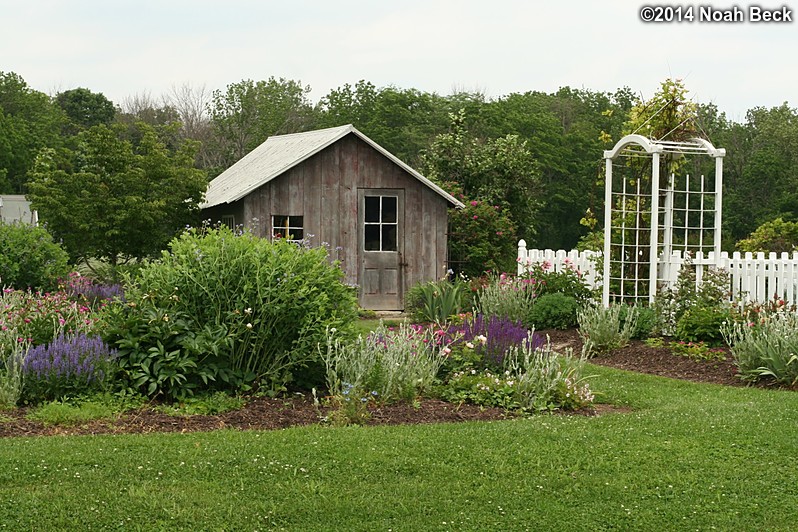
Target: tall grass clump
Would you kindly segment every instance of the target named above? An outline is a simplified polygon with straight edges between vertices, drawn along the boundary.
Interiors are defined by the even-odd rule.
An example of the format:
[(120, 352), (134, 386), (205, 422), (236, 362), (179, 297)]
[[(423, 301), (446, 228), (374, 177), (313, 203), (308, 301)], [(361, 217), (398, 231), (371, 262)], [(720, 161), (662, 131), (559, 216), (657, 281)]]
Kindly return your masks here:
[(602, 305), (589, 304), (582, 307), (577, 313), (577, 319), (579, 327), (579, 333), (588, 349), (586, 354), (605, 354), (627, 345), (637, 329), (638, 311), (637, 307), (624, 307), (617, 305), (612, 305), (606, 308)]
[(530, 277), (514, 277), (503, 273), (498, 276), (491, 276), (486, 284), (479, 293), (479, 298), (477, 306), (477, 313), (487, 316), (494, 316), (500, 318), (507, 318), (513, 321), (525, 321), (535, 301), (537, 293), (535, 279)]
[[(257, 237), (248, 231), (236, 231), (222, 227), (190, 229), (172, 241), (159, 259), (143, 266), (127, 287), (125, 311), (116, 317), (111, 337), (119, 348), (119, 358), (135, 387), (150, 395), (163, 393), (164, 375), (153, 373), (133, 378), (162, 360), (172, 365), (171, 378), (181, 373), (186, 381), (193, 381), (194, 389), (211, 388), (241, 389), (255, 383), (267, 391), (280, 391), (292, 380), (305, 379), (308, 365), (318, 364), (318, 373), (323, 375), (317, 347), (326, 343), (326, 329), (333, 328), (346, 335), (357, 316), (356, 292), (344, 283), (341, 269), (329, 260), (326, 249), (282, 240), (271, 241)], [(163, 333), (172, 339), (169, 349), (164, 349)], [(164, 332), (147, 334), (153, 328)], [(179, 319), (179, 327), (169, 328)]]
[(778, 312), (757, 321), (735, 321), (724, 325), (721, 329), (725, 340), (729, 345), (735, 362), (742, 378), (749, 380), (757, 380), (767, 376), (782, 384), (791, 385), (798, 384), (798, 315), (792, 312)]
[(357, 395), (360, 399), (373, 397), (382, 402), (392, 402), (413, 399), (428, 390), (434, 381), (449, 349), (441, 339), (442, 334), (432, 328), (401, 324), (396, 328), (388, 328), (382, 323), (367, 337), (360, 336), (356, 341), (348, 341), (340, 338), (336, 331), (331, 331), (327, 338), (326, 351), (323, 355), (327, 370), (326, 382), (331, 396), (336, 397)]

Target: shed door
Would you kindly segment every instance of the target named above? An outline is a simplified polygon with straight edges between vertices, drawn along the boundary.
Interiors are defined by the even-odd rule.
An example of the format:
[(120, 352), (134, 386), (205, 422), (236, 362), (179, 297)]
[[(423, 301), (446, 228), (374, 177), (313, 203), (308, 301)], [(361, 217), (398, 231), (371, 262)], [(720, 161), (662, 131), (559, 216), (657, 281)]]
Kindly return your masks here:
[(360, 189), (358, 214), (361, 263), (360, 268), (360, 304), (365, 308), (376, 310), (399, 310), (403, 308), (402, 277), (404, 239), (404, 189)]

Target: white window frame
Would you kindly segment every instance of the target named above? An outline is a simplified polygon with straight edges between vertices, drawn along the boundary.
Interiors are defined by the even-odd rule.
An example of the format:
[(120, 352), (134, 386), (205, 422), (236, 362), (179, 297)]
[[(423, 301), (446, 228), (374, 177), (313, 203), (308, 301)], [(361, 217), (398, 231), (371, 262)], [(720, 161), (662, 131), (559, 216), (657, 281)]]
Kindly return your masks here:
[[(304, 236), (304, 219), (303, 215), (272, 215), (271, 222), (271, 239), (272, 241), (278, 238), (282, 238), (287, 240), (290, 242), (299, 242), (303, 240)], [(288, 238), (289, 235), (296, 235), (291, 231), (301, 231), (302, 238)], [(278, 226), (276, 222), (276, 218), (285, 218), (287, 224)], [(280, 233), (280, 237), (276, 235)]]
[[(365, 221), (365, 210), (364, 213), (364, 233), (363, 248), (365, 252), (399, 252), (399, 211), (399, 196), (391, 194), (364, 194), (364, 210), (365, 208), (365, 203), (368, 198), (379, 198), (379, 210), (378, 221), (372, 222)], [(379, 235), (379, 249), (366, 249), (366, 241), (365, 232), (367, 226), (377, 226)], [(392, 198), (395, 202), (395, 220), (392, 222), (383, 222), (383, 198)], [(395, 226), (395, 236), (394, 249), (388, 250), (384, 249), (383, 236), (383, 226)]]

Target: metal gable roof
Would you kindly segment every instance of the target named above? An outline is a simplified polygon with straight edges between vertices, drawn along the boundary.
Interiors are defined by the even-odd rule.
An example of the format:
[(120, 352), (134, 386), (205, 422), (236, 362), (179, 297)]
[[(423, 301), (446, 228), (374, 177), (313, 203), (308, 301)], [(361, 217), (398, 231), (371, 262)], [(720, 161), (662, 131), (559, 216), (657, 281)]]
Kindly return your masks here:
[(354, 134), (455, 206), (461, 208), (463, 204), (432, 182), (349, 124), (344, 126), (287, 135), (272, 136), (210, 182), (206, 194), (204, 208), (237, 201), (340, 139), (350, 133)]

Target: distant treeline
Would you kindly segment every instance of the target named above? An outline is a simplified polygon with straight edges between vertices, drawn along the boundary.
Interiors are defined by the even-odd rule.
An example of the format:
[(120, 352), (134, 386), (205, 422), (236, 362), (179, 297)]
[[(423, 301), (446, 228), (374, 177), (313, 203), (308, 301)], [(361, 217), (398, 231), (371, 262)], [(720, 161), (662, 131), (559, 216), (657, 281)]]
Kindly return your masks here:
[[(0, 72), (0, 193), (25, 193), (30, 171), (41, 149), (73, 149), (82, 132), (97, 126), (113, 127), (120, 135), (136, 135), (138, 121), (154, 127), (166, 146), (177, 146), (187, 139), (199, 142), (195, 163), (211, 179), (272, 135), (298, 132), (350, 123), (395, 155), (442, 183), (449, 183), (470, 198), (487, 196), (486, 201), (506, 206), (518, 236), (525, 238), (531, 247), (570, 248), (589, 230), (579, 223), (588, 208), (597, 213), (603, 209), (603, 174), (602, 153), (628, 132), (645, 101), (627, 86), (611, 93), (564, 87), (553, 93), (531, 91), (490, 98), (478, 92), (458, 92), (445, 96), (410, 88), (378, 87), (365, 80), (335, 88), (315, 103), (308, 99), (310, 88), (298, 81), (272, 77), (262, 81), (244, 80), (213, 91), (191, 86), (176, 87), (166, 96), (133, 95), (120, 103), (85, 88), (70, 89), (52, 96), (30, 88), (19, 74)], [(798, 113), (786, 103), (774, 109), (755, 108), (748, 111), (744, 124), (731, 121), (713, 104), (692, 105), (696, 128), (718, 147), (726, 148), (724, 195), (724, 248), (749, 234), (762, 223), (779, 217), (798, 222)]]

